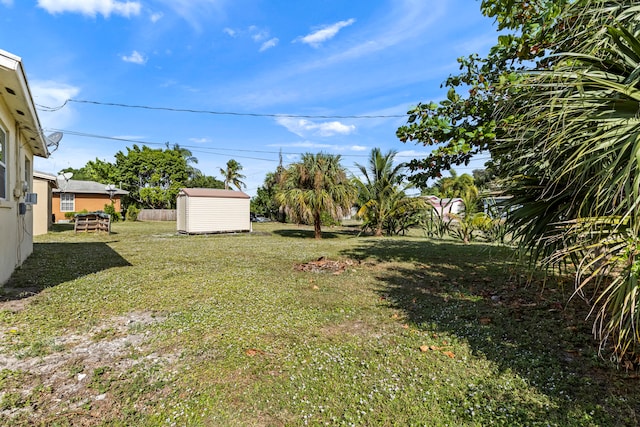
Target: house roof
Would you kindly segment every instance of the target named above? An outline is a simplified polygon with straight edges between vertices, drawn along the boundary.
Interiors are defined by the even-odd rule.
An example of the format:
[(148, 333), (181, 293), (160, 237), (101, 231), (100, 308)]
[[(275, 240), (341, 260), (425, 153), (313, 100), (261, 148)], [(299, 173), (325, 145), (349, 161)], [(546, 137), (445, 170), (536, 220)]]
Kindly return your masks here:
[(52, 174), (35, 170), (34, 169), (33, 174), (34, 178), (36, 178), (53, 181), (57, 181), (57, 176)]
[(245, 193), (240, 191), (228, 190), (217, 189), (203, 188), (182, 188), (179, 193), (191, 197), (199, 197), (222, 198), (235, 198), (250, 199), (250, 196)]
[(0, 97), (8, 107), (11, 115), (15, 121), (19, 124), (20, 131), (36, 156), (47, 158), (49, 154), (35, 106), (28, 84), (26, 74), (23, 68), (21, 58), (10, 53), (0, 49)]
[[(53, 190), (54, 193), (59, 193), (63, 192), (68, 193), (91, 194), (100, 194), (109, 195), (105, 184), (93, 181), (67, 180), (61, 178), (57, 178), (58, 188)], [(118, 188), (116, 188), (113, 194), (116, 195), (124, 195), (129, 194), (129, 192)]]
[(58, 185), (57, 178), (55, 175), (42, 172), (34, 170), (33, 175), (34, 179), (39, 179), (43, 180), (48, 181), (49, 185), (53, 185), (53, 188), (57, 188)]

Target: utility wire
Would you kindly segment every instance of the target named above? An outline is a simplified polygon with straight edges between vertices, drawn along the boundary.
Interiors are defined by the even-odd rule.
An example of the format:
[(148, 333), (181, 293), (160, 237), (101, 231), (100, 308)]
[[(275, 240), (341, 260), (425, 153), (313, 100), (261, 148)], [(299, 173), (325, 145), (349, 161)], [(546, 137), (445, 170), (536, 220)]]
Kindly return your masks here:
[[(254, 150), (234, 148), (210, 147), (205, 147), (190, 145), (185, 145), (179, 144), (181, 147), (189, 149), (194, 152), (209, 153), (209, 154), (228, 155), (224, 153), (218, 153), (221, 151), (234, 152), (244, 152), (270, 154), (301, 155), (305, 153), (299, 152), (287, 152), (263, 150)], [(81, 137), (103, 139), (123, 142), (127, 142), (144, 145), (166, 146), (167, 142), (162, 143), (158, 142), (146, 141), (108, 136), (94, 134), (62, 129), (47, 129), (47, 131), (60, 132), (68, 135), (72, 135)], [(369, 158), (369, 154), (339, 154), (343, 157)], [(428, 154), (423, 155), (415, 154), (413, 155), (397, 155), (396, 158), (415, 158), (424, 157)], [(270, 161), (274, 161), (274, 159), (269, 159), (245, 156), (241, 158)], [(491, 156), (481, 156), (473, 159), (478, 160), (488, 160)], [(461, 166), (455, 169), (473, 169)], [(240, 158), (240, 155), (235, 156)]]
[(61, 105), (56, 107), (51, 107), (37, 104), (35, 105), (44, 111), (51, 112), (57, 111), (65, 107), (69, 102), (107, 106), (126, 108), (166, 111), (173, 112), (180, 112), (204, 114), (233, 116), (256, 117), (287, 118), (329, 119), (370, 119), (393, 118), (405, 118), (407, 114), (387, 115), (313, 115), (291, 114), (259, 113), (247, 113), (228, 111), (203, 110), (168, 107), (160, 107), (119, 103), (103, 102), (90, 100), (68, 99)]

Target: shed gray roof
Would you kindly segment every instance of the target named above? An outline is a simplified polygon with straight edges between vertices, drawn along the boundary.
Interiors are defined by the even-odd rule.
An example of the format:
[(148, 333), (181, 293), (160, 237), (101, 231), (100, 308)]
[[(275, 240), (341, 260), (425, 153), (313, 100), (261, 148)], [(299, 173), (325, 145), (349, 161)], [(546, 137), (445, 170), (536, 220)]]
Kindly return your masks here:
[(217, 189), (203, 188), (182, 188), (179, 193), (191, 197), (200, 197), (223, 198), (235, 198), (250, 199), (250, 196), (245, 193), (240, 191), (228, 190)]
[[(110, 194), (106, 190), (106, 184), (100, 183), (94, 181), (66, 180), (57, 177), (58, 188), (53, 190), (54, 193), (58, 193), (62, 192), (71, 193), (94, 194)], [(113, 195), (125, 195), (130, 192), (117, 188)]]

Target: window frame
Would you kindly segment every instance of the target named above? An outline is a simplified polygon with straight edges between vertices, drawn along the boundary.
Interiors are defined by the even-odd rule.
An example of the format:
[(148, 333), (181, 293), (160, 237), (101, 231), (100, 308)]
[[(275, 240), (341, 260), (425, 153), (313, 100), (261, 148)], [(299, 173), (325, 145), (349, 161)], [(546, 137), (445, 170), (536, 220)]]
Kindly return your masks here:
[[(60, 193), (60, 211), (63, 212), (75, 212), (75, 194), (73, 193)], [(68, 208), (69, 202), (71, 205), (71, 209), (66, 209), (64, 208)], [(71, 200), (66, 200), (64, 199), (68, 198)]]
[(32, 191), (32, 178), (33, 174), (32, 167), (32, 163), (31, 159), (28, 158), (30, 157), (25, 156), (24, 161), (24, 181), (26, 185), (25, 192), (26, 193), (31, 193)]
[(4, 201), (8, 200), (8, 193), (7, 189), (8, 183), (8, 173), (7, 169), (8, 159), (7, 160), (8, 154), (8, 134), (0, 122), (0, 200)]

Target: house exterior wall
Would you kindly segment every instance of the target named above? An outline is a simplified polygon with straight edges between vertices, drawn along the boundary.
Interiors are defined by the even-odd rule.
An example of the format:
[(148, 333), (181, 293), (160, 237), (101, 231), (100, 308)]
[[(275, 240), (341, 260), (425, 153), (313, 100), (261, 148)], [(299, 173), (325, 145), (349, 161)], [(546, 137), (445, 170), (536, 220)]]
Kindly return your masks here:
[(25, 167), (30, 169), (33, 162), (33, 155), (28, 142), (23, 134), (19, 132), (19, 127), (9, 113), (7, 106), (0, 99), (0, 128), (4, 133), (6, 138), (4, 155), (6, 172), (5, 197), (0, 199), (0, 261), (0, 284), (4, 283), (11, 275), (16, 267), (20, 266), (33, 251), (32, 233), (33, 215), (32, 207), (29, 207), (24, 215), (19, 214), (19, 203), (24, 201), (24, 188), (32, 189), (32, 170), (25, 171)]
[(450, 220), (452, 215), (458, 215), (464, 212), (464, 204), (462, 199), (458, 198), (448, 199), (450, 198), (442, 199), (435, 196), (427, 196), (426, 200), (432, 207), (440, 218), (444, 220)]
[(251, 231), (250, 214), (250, 200), (246, 198), (202, 197), (194, 197), (182, 195), (178, 197), (177, 227), (179, 232), (194, 233), (207, 233), (230, 232)]
[(37, 204), (32, 206), (33, 216), (33, 235), (35, 236), (45, 234), (50, 230), (52, 223), (52, 188), (49, 180), (36, 178), (33, 179), (33, 190), (37, 195)]
[[(75, 199), (74, 212), (80, 212), (84, 210), (89, 212), (104, 211), (104, 206), (111, 203), (108, 195), (75, 193), (74, 195)], [(54, 193), (52, 197), (52, 212), (55, 218), (55, 222), (59, 222), (66, 219), (64, 211), (61, 211), (61, 204), (60, 195), (63, 193)], [(121, 212), (121, 200), (119, 195), (114, 195), (113, 201), (116, 212)]]

